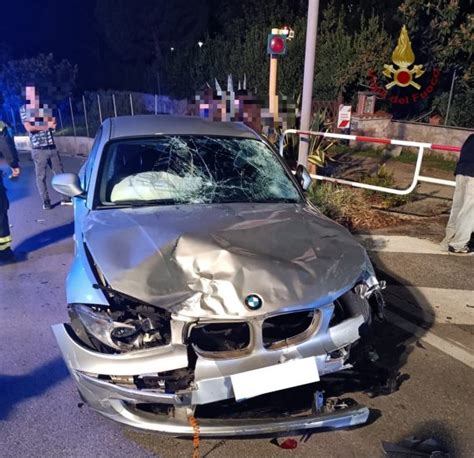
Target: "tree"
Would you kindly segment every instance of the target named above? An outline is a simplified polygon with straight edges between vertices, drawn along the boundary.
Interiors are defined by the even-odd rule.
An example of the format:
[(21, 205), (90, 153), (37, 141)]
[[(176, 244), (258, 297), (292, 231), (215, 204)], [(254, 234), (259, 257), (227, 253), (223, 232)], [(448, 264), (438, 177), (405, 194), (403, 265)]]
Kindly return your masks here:
[[(178, 0), (171, 5), (163, 0), (142, 0), (139, 5), (123, 0), (98, 0), (96, 14), (107, 43), (117, 60), (111, 68), (109, 81), (116, 77), (129, 89), (157, 91), (157, 72), (163, 91), (177, 97), (190, 96), (207, 84), (213, 86), (215, 77), (225, 88), (228, 73), (233, 75), (235, 84), (246, 76), (249, 88), (264, 96), (268, 90), (269, 57), (266, 52), (266, 40), (271, 28), (289, 25), (295, 30), (295, 39), (288, 44), (288, 53), (279, 60), (278, 89), (281, 94), (297, 98), (301, 90), (304, 64), (307, 0), (240, 0)], [(383, 64), (389, 63), (402, 25), (406, 23), (416, 54), (417, 62), (423, 63), (428, 79), (434, 66), (445, 69), (445, 79), (440, 83), (436, 106), (439, 110), (444, 107), (453, 69), (460, 75), (455, 94), (463, 94), (468, 100), (472, 100), (471, 84), (473, 69), (474, 17), (467, 13), (469, 0), (321, 0), (321, 16), (316, 54), (315, 93), (317, 98), (331, 100), (341, 97), (347, 102), (353, 101), (358, 90), (368, 86), (368, 70), (374, 70), (381, 75)], [(434, 108), (432, 98), (410, 106), (411, 111), (397, 115), (408, 117), (417, 116)], [(452, 109), (463, 106), (462, 97), (457, 97)], [(197, 41), (204, 41), (202, 48), (197, 47)], [(453, 120), (461, 118), (453, 113)]]
[[(171, 48), (182, 50), (193, 47), (197, 47), (197, 42), (205, 35), (208, 21), (208, 2), (201, 0), (175, 0), (171, 2), (163, 0), (142, 0), (138, 2), (131, 2), (127, 0), (98, 0), (96, 7), (96, 17), (105, 42), (112, 55), (111, 60), (115, 62), (108, 71), (112, 79), (118, 73), (132, 73), (136, 84), (129, 84), (127, 88), (153, 91), (157, 91), (157, 71), (163, 77), (163, 61)], [(122, 74), (121, 79), (126, 76)]]
[(77, 74), (77, 68), (68, 61), (64, 59), (57, 62), (52, 54), (39, 54), (38, 56), (31, 58), (10, 61), (0, 67), (0, 92), (3, 98), (5, 108), (13, 108), (15, 111), (23, 102), (22, 90), (26, 84), (32, 83), (39, 88), (41, 98), (44, 103), (53, 104), (70, 94), (74, 87)]
[(382, 68), (390, 55), (391, 40), (384, 28), (381, 20), (378, 16), (360, 17), (357, 28), (351, 28), (347, 25), (348, 15), (344, 7), (336, 7), (335, 3), (331, 3), (324, 11), (319, 33), (316, 57), (315, 92), (318, 98), (325, 100), (331, 100), (341, 97), (348, 101), (352, 99), (355, 93), (367, 80), (367, 74), (370, 69)]
[(414, 38), (412, 40), (415, 48), (419, 50), (424, 57), (428, 59), (430, 65), (443, 69), (455, 66), (465, 71), (470, 68), (472, 72), (473, 63), (470, 59), (473, 53), (474, 45), (474, 15), (467, 13), (467, 8), (463, 7), (459, 0), (440, 0), (427, 2), (423, 0), (405, 0), (399, 8), (403, 21)]
[(354, 57), (351, 35), (347, 32), (344, 22), (345, 17), (343, 8), (338, 11), (333, 3), (329, 7), (324, 10), (319, 33), (316, 51), (315, 84), (315, 93), (317, 98), (324, 100), (334, 100), (343, 92), (349, 78), (349, 70), (352, 66), (352, 62)]
[(432, 108), (437, 109), (442, 116), (446, 114), (448, 94), (454, 69), (458, 77), (455, 89), (455, 96), (451, 110), (450, 119), (459, 126), (472, 127), (474, 119), (468, 106), (474, 106), (474, 63), (472, 58), (474, 53), (474, 14), (468, 14), (470, 1), (450, 0), (441, 0), (426, 2), (422, 0), (405, 0), (399, 9), (403, 19), (414, 38), (414, 46), (419, 49), (429, 68), (437, 67), (444, 71), (444, 77), (441, 81), (438, 94), (434, 98)]

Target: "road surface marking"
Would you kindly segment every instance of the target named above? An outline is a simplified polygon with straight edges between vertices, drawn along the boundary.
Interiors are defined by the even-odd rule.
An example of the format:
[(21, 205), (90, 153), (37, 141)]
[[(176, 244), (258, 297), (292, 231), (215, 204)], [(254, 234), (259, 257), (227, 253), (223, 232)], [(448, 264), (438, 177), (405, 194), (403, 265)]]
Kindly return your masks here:
[(356, 235), (357, 240), (369, 251), (402, 253), (421, 254), (449, 255), (449, 253), (441, 249), (440, 245), (429, 240), (406, 236), (367, 235), (358, 234), (360, 235)]
[(424, 319), (427, 323), (437, 322), (435, 323), (462, 325), (474, 325), (474, 309), (467, 306), (474, 303), (474, 291), (410, 286), (395, 286), (389, 285), (384, 293), (385, 297), (389, 300), (390, 304), (406, 312)]
[(439, 337), (429, 330), (423, 329), (394, 313), (387, 310), (385, 313), (390, 322), (407, 332), (417, 337), (421, 340), (436, 348), (446, 354), (463, 363), (469, 367), (474, 369), (474, 354), (465, 350), (457, 345), (451, 343)]

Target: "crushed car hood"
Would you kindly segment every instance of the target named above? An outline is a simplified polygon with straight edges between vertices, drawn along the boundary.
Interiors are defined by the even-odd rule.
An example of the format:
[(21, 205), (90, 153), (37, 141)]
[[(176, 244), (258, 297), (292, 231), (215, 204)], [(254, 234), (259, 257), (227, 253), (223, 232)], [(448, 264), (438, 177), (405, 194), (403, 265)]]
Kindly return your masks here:
[[(96, 264), (111, 288), (145, 302), (189, 317), (208, 318), (212, 317), (227, 318), (251, 316), (300, 307), (324, 305), (331, 302), (354, 285), (363, 272), (372, 272), (372, 267), (365, 251), (345, 229), (322, 215), (316, 209), (304, 204), (212, 204), (99, 210), (91, 212), (85, 220), (83, 230), (84, 240)], [(260, 309), (254, 311), (246, 307), (245, 300), (248, 295), (258, 295), (264, 301)]]

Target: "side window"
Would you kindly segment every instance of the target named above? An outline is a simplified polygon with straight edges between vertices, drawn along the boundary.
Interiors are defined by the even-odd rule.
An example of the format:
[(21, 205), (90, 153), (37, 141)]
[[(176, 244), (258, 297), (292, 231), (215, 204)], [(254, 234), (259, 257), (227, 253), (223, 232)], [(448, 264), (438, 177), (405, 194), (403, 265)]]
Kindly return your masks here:
[(84, 182), (85, 190), (87, 191), (89, 187), (90, 179), (92, 171), (96, 156), (97, 156), (98, 148), (102, 135), (102, 127), (100, 127), (97, 133), (94, 141), (87, 161), (85, 167), (84, 178)]

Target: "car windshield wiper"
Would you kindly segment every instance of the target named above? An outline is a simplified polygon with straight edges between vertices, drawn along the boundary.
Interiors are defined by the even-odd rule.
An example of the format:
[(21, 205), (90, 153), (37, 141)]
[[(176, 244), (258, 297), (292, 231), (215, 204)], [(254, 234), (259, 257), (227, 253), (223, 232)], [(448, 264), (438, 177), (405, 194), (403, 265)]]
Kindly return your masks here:
[(291, 198), (271, 198), (263, 199), (237, 198), (235, 199), (216, 199), (211, 202), (215, 204), (238, 203), (245, 203), (249, 204), (258, 203), (299, 203), (302, 201)]
[(174, 205), (180, 203), (173, 199), (160, 199), (156, 200), (145, 200), (147, 201), (138, 200), (120, 201), (114, 202), (114, 205), (107, 206), (108, 208), (125, 207), (129, 207), (133, 208), (138, 207), (157, 206), (162, 205)]
[(133, 200), (129, 201), (118, 201), (108, 205), (102, 205), (101, 208), (132, 208), (167, 205), (177, 205), (203, 203), (215, 204), (238, 203), (247, 203), (251, 204), (256, 203), (300, 203), (301, 201), (291, 198), (278, 198), (256, 199), (243, 199), (239, 198), (237, 199), (226, 199), (224, 200), (216, 199), (210, 202), (191, 202), (177, 201), (173, 199), (150, 200), (146, 201)]
[(252, 200), (251, 199), (250, 203), (300, 203), (300, 200), (298, 200), (291, 198), (266, 198), (268, 199)]

